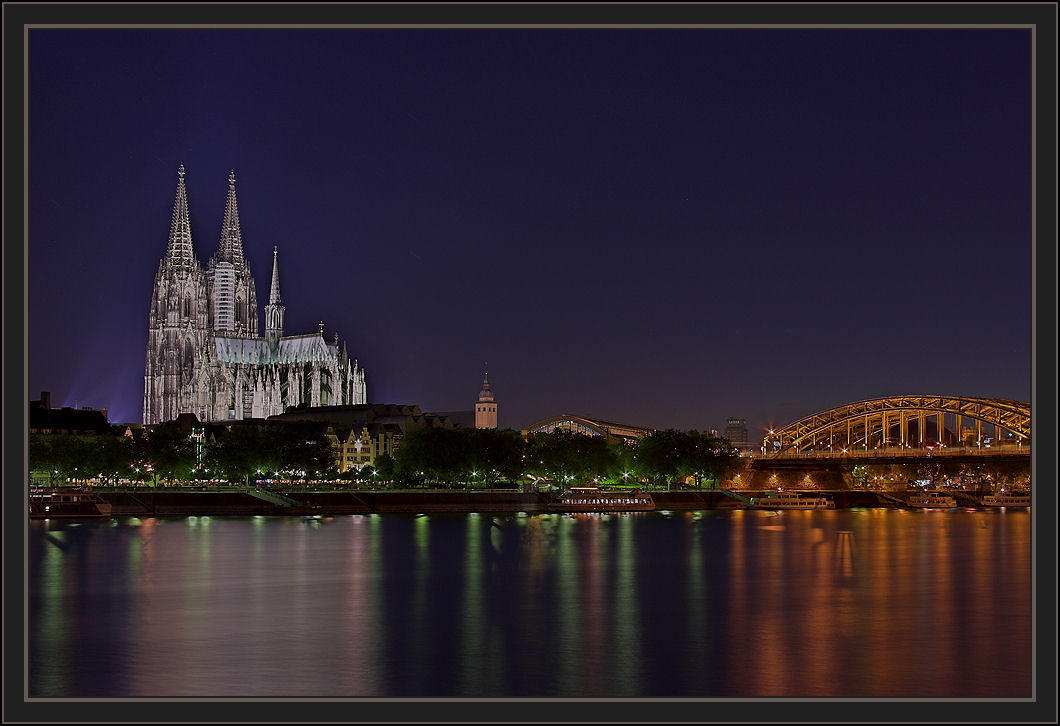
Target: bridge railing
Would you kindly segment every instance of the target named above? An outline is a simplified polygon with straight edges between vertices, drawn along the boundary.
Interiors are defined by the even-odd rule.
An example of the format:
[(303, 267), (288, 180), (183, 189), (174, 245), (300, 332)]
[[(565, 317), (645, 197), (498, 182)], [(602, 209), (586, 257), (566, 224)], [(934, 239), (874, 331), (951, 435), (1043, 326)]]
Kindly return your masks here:
[(786, 459), (855, 458), (903, 457), (916, 458), (944, 456), (990, 456), (1020, 454), (1030, 455), (1032, 447), (1028, 445), (994, 444), (972, 447), (910, 448), (911, 447), (874, 449), (852, 448), (845, 451), (839, 450), (803, 451), (799, 452), (791, 451), (770, 452), (756, 455), (760, 458)]

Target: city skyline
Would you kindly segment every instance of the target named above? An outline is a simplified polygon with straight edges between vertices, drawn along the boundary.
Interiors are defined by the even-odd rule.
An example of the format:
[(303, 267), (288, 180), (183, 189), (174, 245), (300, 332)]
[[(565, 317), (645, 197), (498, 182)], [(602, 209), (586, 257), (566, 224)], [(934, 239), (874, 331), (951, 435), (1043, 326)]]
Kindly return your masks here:
[(57, 402), (107, 407), (114, 421), (138, 420), (150, 278), (165, 247), (175, 168), (187, 166), (192, 227), (200, 259), (219, 239), (227, 174), (236, 171), (247, 255), (258, 289), (267, 289), (273, 245), (284, 255), (284, 291), (292, 329), (315, 329), (319, 319), (356, 347), (377, 403), (413, 403), (439, 411), (470, 408), (488, 358), (502, 425), (515, 428), (563, 411), (658, 428), (722, 428), (728, 416), (747, 419), (749, 436), (834, 405), (885, 394), (931, 393), (1030, 400), (1030, 37), (1023, 31), (731, 31), (541, 32), (397, 31), (35, 31), (30, 65), (30, 391), (51, 390)]

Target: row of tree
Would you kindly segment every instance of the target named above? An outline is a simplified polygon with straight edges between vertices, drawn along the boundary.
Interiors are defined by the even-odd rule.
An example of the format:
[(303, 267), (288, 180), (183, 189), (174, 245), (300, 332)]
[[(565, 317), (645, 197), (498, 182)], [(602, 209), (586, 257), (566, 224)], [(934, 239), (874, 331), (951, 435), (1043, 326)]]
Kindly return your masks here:
[(376, 473), (383, 478), (396, 480), (403, 484), (470, 485), (494, 485), (502, 482), (513, 483), (525, 475), (563, 485), (592, 482), (615, 484), (646, 481), (658, 484), (692, 479), (698, 487), (709, 481), (715, 485), (737, 465), (738, 457), (728, 441), (701, 432), (671, 430), (654, 432), (633, 443), (609, 442), (602, 437), (589, 436), (561, 430), (536, 434), (525, 439), (514, 431), (424, 429), (407, 434), (395, 454), (392, 472), (382, 465)]
[(30, 469), (37, 479), (47, 476), (49, 483), (95, 479), (105, 484), (120, 481), (156, 482), (160, 480), (182, 480), (219, 478), (240, 481), (265, 473), (284, 472), (294, 476), (310, 478), (325, 475), (334, 468), (334, 457), (329, 443), (320, 426), (295, 424), (269, 427), (238, 426), (225, 430), (198, 445), (186, 432), (173, 424), (162, 424), (133, 437), (116, 434), (85, 436), (62, 436), (30, 435)]
[(104, 484), (122, 481), (157, 482), (161, 480), (226, 479), (234, 482), (278, 475), (293, 479), (337, 479), (403, 486), (482, 487), (519, 484), (527, 476), (565, 486), (588, 483), (668, 483), (691, 479), (701, 487), (705, 481), (716, 485), (738, 461), (728, 441), (695, 431), (658, 431), (630, 444), (559, 430), (525, 438), (513, 430), (427, 428), (407, 433), (393, 456), (376, 456), (375, 467), (338, 474), (333, 451), (321, 425), (309, 423), (267, 427), (241, 426), (218, 430), (200, 445), (175, 425), (159, 425), (134, 437), (112, 434), (97, 436), (30, 436), (30, 466), (36, 478), (47, 476), (49, 483), (94, 479)]

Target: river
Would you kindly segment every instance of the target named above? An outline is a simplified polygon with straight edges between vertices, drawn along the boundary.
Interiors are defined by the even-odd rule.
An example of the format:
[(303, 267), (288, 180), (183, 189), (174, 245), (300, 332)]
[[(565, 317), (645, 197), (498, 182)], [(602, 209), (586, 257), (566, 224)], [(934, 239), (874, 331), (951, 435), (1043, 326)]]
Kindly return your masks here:
[(842, 697), (1029, 697), (1031, 673), (1031, 528), (1028, 510), (859, 510), (828, 511), (712, 511), (610, 515), (372, 515), (325, 518), (241, 517), (132, 518), (88, 522), (32, 521), (29, 526), (29, 679), (31, 696), (464, 697), (710, 697), (725, 696)]

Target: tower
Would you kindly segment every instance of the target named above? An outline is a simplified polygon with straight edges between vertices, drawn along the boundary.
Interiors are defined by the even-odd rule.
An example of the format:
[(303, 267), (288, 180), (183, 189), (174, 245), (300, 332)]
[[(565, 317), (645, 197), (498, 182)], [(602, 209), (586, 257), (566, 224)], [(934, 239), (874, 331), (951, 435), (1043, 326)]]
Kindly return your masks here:
[(271, 350), (275, 352), (279, 346), (279, 341), (283, 334), (284, 320), (284, 314), (285, 310), (281, 302), (278, 271), (278, 248), (274, 245), (274, 255), (269, 302), (265, 309), (266, 335)]
[(203, 366), (208, 335), (207, 308), (207, 281), (194, 252), (184, 178), (185, 171), (182, 163), (178, 170), (178, 182), (166, 254), (160, 262), (154, 284), (149, 319), (149, 331), (146, 355), (143, 422), (149, 424), (175, 419), (180, 413), (195, 411), (197, 406), (196, 379)]
[(488, 370), (484, 374), (484, 380), (476, 403), (475, 414), (475, 426), (479, 429), (496, 429), (498, 424), (497, 408), (497, 404), (488, 379)]
[(725, 431), (725, 438), (729, 440), (731, 444), (746, 444), (748, 440), (748, 433), (745, 419), (739, 418), (731, 417), (727, 419)]
[(210, 325), (215, 334), (223, 336), (258, 336), (258, 312), (255, 285), (243, 248), (236, 193), (234, 171), (230, 171), (228, 192), (218, 252), (209, 261), (207, 271)]

